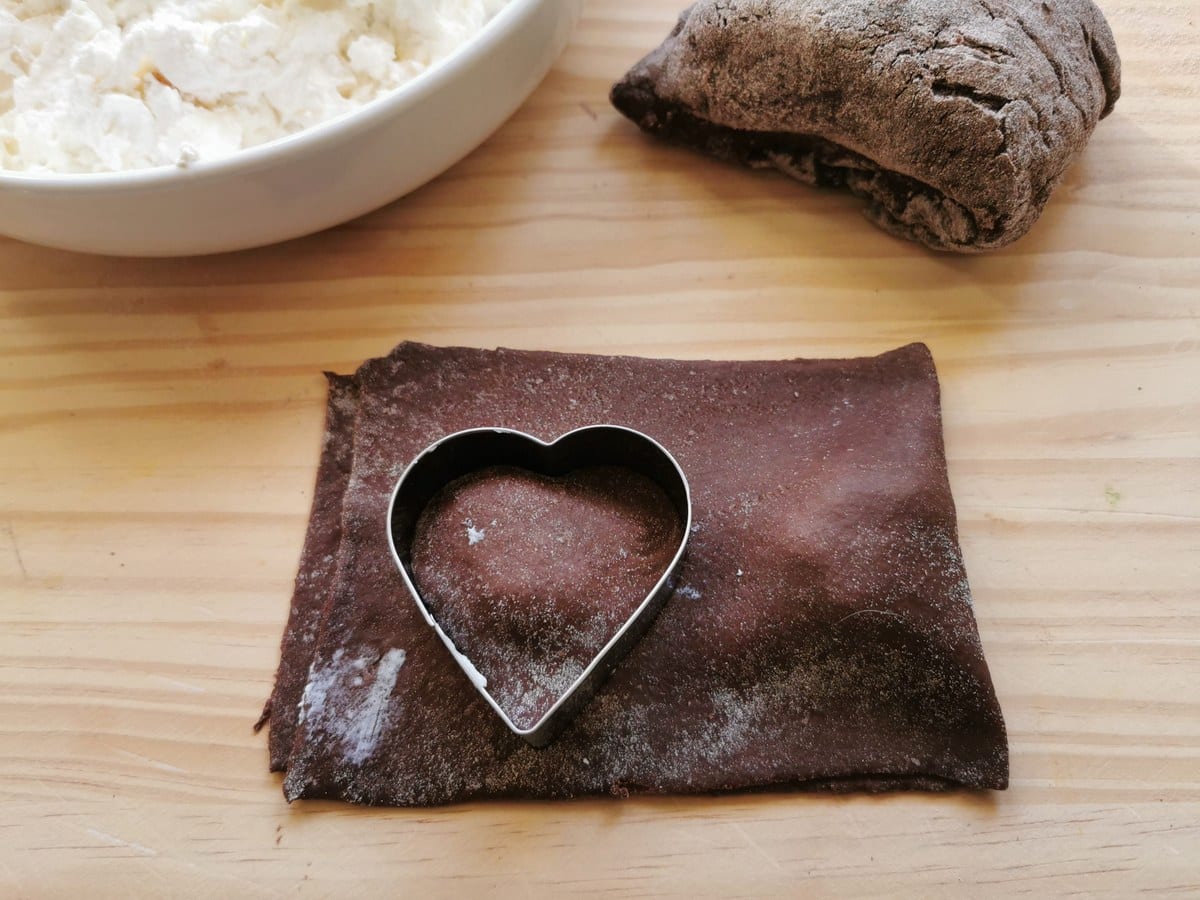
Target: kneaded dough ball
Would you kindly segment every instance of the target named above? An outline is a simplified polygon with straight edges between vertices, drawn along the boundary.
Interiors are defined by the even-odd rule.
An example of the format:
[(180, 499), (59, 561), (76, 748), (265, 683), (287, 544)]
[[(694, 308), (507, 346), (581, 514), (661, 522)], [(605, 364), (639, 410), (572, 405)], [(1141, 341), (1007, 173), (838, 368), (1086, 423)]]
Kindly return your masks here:
[(649, 132), (723, 158), (758, 167), (771, 167), (810, 184), (844, 188), (867, 201), (867, 216), (886, 231), (937, 249), (970, 252), (1004, 247), (1024, 234), (1038, 218), (1051, 192), (1119, 96), (1120, 65), (1112, 33), (1092, 0), (702, 0), (685, 11), (668, 39), (614, 86), (611, 99), (618, 109)]

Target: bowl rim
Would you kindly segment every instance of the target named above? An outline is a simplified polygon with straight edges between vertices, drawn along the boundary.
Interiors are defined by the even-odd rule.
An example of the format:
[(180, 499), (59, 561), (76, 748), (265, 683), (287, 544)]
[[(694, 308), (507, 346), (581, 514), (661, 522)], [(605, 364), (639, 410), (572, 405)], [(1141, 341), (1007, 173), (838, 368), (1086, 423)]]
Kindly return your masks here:
[(84, 173), (34, 173), (0, 169), (0, 188), (51, 193), (65, 192), (84, 193), (116, 189), (152, 187), (261, 168), (281, 158), (319, 149), (363, 132), (432, 94), (443, 84), (510, 36), (522, 24), (524, 12), (548, 0), (510, 0), (484, 27), (444, 58), (409, 81), (356, 109), (347, 111), (296, 132), (207, 161), (202, 159), (187, 166), (165, 165), (126, 170)]

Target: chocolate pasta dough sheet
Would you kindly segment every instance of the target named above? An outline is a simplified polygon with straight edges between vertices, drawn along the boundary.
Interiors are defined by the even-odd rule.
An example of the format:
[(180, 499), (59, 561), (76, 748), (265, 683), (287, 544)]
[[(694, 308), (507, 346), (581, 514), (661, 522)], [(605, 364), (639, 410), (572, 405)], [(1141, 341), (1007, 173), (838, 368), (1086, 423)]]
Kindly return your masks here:
[[(308, 673), (295, 704), (278, 691), (270, 707), (272, 730), (293, 738), (283, 790), (288, 798), (329, 797), (374, 804), (427, 805), (485, 797), (565, 797), (597, 793), (691, 792), (774, 787), (881, 789), (1005, 788), (1009, 772), (1005, 730), (976, 628), (946, 471), (936, 373), (927, 348), (916, 343), (870, 359), (702, 362), (406, 345), (359, 368), (350, 475), (344, 489), (336, 569), (302, 570), (297, 584), (324, 585), (296, 597), (280, 671)], [(582, 713), (550, 747), (535, 750), (510, 733), (487, 706), (418, 613), (394, 568), (384, 526), (388, 498), (401, 471), (429, 443), (453, 431), (480, 426), (514, 427), (546, 440), (598, 421), (631, 427), (655, 437), (676, 456), (692, 483), (694, 528), (674, 593), (653, 627)], [(330, 417), (332, 442), (348, 445), (349, 420)], [(331, 473), (314, 498), (343, 496)], [(318, 639), (310, 642), (312, 611), (324, 605)]]
[(341, 538), (342, 505), (352, 463), (352, 432), (357, 403), (357, 384), (352, 377), (327, 373), (328, 390), (325, 429), (308, 524), (288, 620), (281, 646), (281, 658), (273, 690), (255, 730), (270, 721), (269, 750), (271, 772), (284, 769), (293, 742), (297, 710), (316, 645), (323, 610), (334, 582), (336, 560)]

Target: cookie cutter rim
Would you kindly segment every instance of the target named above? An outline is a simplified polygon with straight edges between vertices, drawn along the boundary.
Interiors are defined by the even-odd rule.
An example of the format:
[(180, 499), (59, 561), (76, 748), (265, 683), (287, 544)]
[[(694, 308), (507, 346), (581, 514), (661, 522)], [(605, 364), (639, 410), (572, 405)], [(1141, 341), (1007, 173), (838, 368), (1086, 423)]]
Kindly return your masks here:
[[(587, 703), (619, 663), (648, 630), (674, 589), (674, 578), (686, 549), (692, 526), (691, 491), (686, 475), (674, 456), (657, 441), (642, 432), (621, 425), (597, 424), (573, 429), (548, 442), (518, 430), (498, 427), (471, 428), (452, 433), (433, 442), (413, 459), (398, 478), (388, 505), (386, 527), (389, 548), (407, 589), (418, 610), (478, 692), (511, 732), (536, 748), (548, 745)], [(651, 589), (580, 674), (531, 727), (519, 727), (488, 691), (486, 679), (457, 647), (428, 608), (413, 578), (410, 563), (411, 542), (417, 518), (437, 493), (453, 480), (490, 465), (514, 465), (553, 478), (593, 464), (621, 465), (646, 475), (662, 488), (679, 514), (682, 526), (680, 541), (671, 559)], [(406, 514), (397, 535), (397, 512)], [(583, 454), (568, 452), (576, 444), (583, 444)], [(489, 446), (504, 452), (479, 452)], [(447, 450), (459, 444), (459, 456)], [(397, 536), (403, 539), (404, 553), (398, 547)], [(462, 448), (475, 450), (464, 454)]]

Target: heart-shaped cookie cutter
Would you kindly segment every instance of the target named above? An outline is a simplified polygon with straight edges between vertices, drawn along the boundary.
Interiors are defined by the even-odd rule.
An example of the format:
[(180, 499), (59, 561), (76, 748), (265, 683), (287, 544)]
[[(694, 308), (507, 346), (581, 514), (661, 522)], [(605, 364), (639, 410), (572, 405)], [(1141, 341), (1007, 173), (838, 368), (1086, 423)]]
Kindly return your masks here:
[[(468, 429), (445, 436), (422, 451), (402, 473), (393, 492), (387, 515), (388, 542), (403, 580), (418, 609), (484, 699), (512, 732), (537, 748), (546, 746), (579, 712), (619, 662), (647, 631), (673, 590), (672, 578), (683, 556), (691, 529), (691, 497), (687, 478), (675, 458), (659, 443), (635, 429), (606, 424), (583, 427), (566, 433), (549, 443), (519, 431), (501, 428)], [(531, 728), (520, 728), (490, 695), (486, 679), (457, 647), (429, 610), (416, 584), (411, 566), (411, 547), (417, 520), (434, 496), (449, 483), (471, 472), (495, 465), (513, 466), (555, 478), (584, 467), (616, 464), (648, 476), (664, 490), (680, 517), (682, 526), (680, 542), (671, 560), (649, 593), (578, 677)]]

